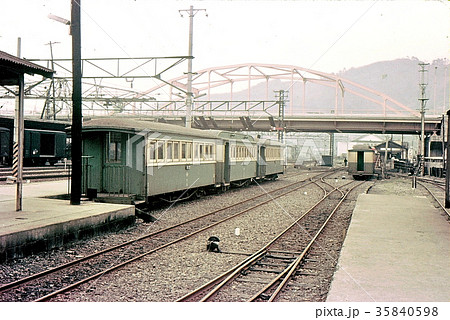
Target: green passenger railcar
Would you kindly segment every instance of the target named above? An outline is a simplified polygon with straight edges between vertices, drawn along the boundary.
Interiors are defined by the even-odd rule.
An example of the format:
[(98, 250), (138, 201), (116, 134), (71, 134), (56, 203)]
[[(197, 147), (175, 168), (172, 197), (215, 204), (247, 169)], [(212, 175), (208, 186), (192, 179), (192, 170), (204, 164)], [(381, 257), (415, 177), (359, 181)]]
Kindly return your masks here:
[(109, 195), (132, 195), (142, 198), (185, 190), (195, 190), (200, 187), (212, 186), (216, 185), (215, 164), (215, 136), (205, 131), (190, 129), (148, 121), (123, 119), (94, 119), (83, 123), (83, 178), (84, 190), (93, 189), (97, 193), (105, 193)]
[(177, 200), (201, 193), (208, 189), (226, 189), (231, 185), (246, 185), (254, 179), (276, 178), (278, 174), (283, 173), (282, 145), (268, 141), (260, 141), (248, 135), (214, 130), (206, 131), (142, 120), (99, 118), (83, 122), (83, 189), (86, 194), (109, 197), (115, 196), (140, 198), (146, 200), (155, 197), (170, 201)]

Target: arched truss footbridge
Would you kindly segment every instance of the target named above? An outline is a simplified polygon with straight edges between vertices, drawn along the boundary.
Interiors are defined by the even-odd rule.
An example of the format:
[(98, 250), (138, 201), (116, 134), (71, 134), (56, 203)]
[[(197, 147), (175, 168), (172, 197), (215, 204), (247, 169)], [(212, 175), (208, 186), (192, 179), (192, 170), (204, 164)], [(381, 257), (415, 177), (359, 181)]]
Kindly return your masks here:
[[(193, 113), (203, 114), (238, 113), (255, 113), (266, 112), (274, 115), (278, 113), (278, 104), (269, 103), (278, 99), (280, 90), (285, 91), (285, 116), (314, 114), (321, 115), (350, 116), (365, 115), (369, 116), (418, 117), (420, 112), (380, 92), (336, 75), (291, 65), (246, 63), (205, 69), (195, 72), (193, 76), (192, 91), (194, 98)], [(183, 98), (187, 90), (187, 74), (164, 82), (145, 91), (143, 95), (166, 96), (173, 103), (166, 102), (164, 108), (173, 112), (184, 111)], [(160, 106), (156, 109), (162, 110)]]
[[(383, 93), (340, 76), (292, 65), (251, 63), (208, 68), (194, 72), (192, 79), (192, 88), (189, 95), (193, 97), (191, 108), (192, 126), (202, 128), (216, 128), (232, 130), (269, 130), (339, 132), (419, 133), (421, 128), (419, 111), (398, 101)], [(84, 59), (83, 78), (83, 116), (109, 116), (113, 115), (149, 117), (164, 121), (181, 124), (185, 121), (188, 90), (187, 74), (168, 80), (170, 71), (190, 57), (177, 57), (110, 59)], [(71, 59), (52, 60), (53, 65), (60, 69), (50, 86), (47, 79), (31, 83), (25, 93), (27, 98), (45, 100), (41, 116), (50, 119), (71, 118), (71, 68), (63, 66)], [(427, 132), (439, 131), (440, 126), (440, 115), (427, 115), (424, 126)], [(121, 81), (129, 86), (106, 85), (107, 81)], [(11, 92), (0, 93), (0, 98), (15, 98)], [(133, 86), (133, 81), (146, 82), (139, 88)], [(150, 83), (155, 85), (148, 89)]]

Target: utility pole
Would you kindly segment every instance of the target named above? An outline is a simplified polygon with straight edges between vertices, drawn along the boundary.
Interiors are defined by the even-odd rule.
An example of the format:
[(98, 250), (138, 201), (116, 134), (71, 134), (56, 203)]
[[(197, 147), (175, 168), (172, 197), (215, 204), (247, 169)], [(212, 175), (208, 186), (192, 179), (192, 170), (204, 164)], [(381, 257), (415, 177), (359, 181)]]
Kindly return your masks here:
[(196, 13), (200, 11), (205, 11), (206, 16), (208, 16), (206, 13), (206, 9), (195, 9), (191, 5), (189, 10), (178, 10), (182, 18), (184, 12), (188, 13), (189, 17), (189, 44), (188, 57), (189, 55), (188, 62), (187, 84), (186, 101), (186, 114), (185, 127), (190, 128), (191, 126), (191, 113), (193, 101), (192, 84), (192, 70), (193, 48), (193, 19)]
[[(55, 83), (54, 78), (53, 76), (51, 80), (52, 92), (52, 96), (53, 96), (52, 100), (53, 114), (52, 116), (53, 120), (56, 120), (56, 111), (55, 88)], [(45, 45), (49, 45), (50, 49), (51, 59), (51, 69), (54, 70), (54, 63), (53, 48), (52, 50), (53, 44), (58, 44), (61, 42), (56, 42), (48, 41), (50, 42)], [(47, 108), (47, 119), (49, 119), (49, 108)]]
[(421, 90), (421, 96), (418, 100), (420, 101), (421, 105), (420, 113), (421, 117), (421, 139), (420, 162), (420, 166), (419, 166), (421, 170), (420, 175), (423, 176), (425, 175), (425, 109), (426, 103), (429, 99), (426, 98), (426, 93), (427, 81), (426, 72), (429, 72), (424, 68), (430, 64), (422, 63), (418, 63), (421, 68), (419, 71), (421, 75), (420, 77), (420, 81), (419, 85)]
[(279, 111), (278, 118), (278, 124), (277, 133), (278, 141), (283, 143), (284, 139), (284, 135), (285, 125), (284, 121), (286, 101), (288, 91), (282, 90), (278, 90), (280, 91), (275, 91), (275, 97), (278, 98)]
[(81, 201), (82, 159), (82, 146), (81, 141), (82, 119), (82, 84), (81, 80), (82, 76), (81, 63), (81, 39), (80, 12), (81, 0), (71, 0), (71, 24), (72, 46), (72, 64), (73, 82), (72, 105), (72, 127), (71, 132), (72, 144), (71, 148), (72, 164), (71, 189), (71, 196), (70, 201), (71, 205), (79, 205)]
[(387, 169), (388, 151), (389, 139), (387, 135), (386, 134), (385, 147), (385, 151), (383, 164), (382, 169), (382, 179), (386, 179), (387, 177)]

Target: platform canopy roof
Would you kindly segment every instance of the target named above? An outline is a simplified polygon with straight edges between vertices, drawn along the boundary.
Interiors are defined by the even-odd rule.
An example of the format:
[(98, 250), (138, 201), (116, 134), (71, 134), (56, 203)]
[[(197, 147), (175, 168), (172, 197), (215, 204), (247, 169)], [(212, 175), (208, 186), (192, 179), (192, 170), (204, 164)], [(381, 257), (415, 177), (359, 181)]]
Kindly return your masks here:
[(0, 51), (0, 85), (18, 85), (19, 75), (24, 74), (28, 74), (32, 75), (37, 74), (47, 78), (52, 78), (54, 71), (41, 66), (24, 59), (19, 58), (2, 51)]

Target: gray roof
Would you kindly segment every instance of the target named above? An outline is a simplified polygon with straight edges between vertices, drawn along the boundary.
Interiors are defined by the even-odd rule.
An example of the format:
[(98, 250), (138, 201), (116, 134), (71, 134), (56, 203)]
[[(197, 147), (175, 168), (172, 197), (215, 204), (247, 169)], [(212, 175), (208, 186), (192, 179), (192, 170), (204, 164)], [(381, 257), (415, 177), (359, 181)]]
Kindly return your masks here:
[(92, 131), (100, 131), (111, 130), (131, 133), (150, 132), (155, 132), (167, 134), (173, 134), (204, 138), (218, 139), (217, 135), (210, 131), (188, 128), (170, 124), (161, 123), (149, 120), (126, 118), (95, 118), (83, 122), (83, 132)]

